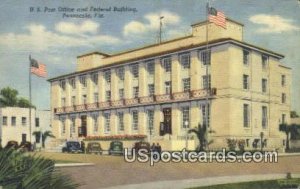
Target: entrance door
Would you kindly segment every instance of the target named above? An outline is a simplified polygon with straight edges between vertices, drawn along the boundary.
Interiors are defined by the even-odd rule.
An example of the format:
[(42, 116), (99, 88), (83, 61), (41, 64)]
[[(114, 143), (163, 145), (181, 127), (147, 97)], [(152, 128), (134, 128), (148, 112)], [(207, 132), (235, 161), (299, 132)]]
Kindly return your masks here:
[(164, 119), (164, 131), (165, 131), (164, 133), (172, 134), (172, 125), (171, 112), (171, 108), (165, 108), (163, 109)]
[(81, 118), (81, 127), (77, 128), (79, 129), (78, 132), (78, 136), (81, 137), (86, 137), (87, 135), (87, 117), (86, 115), (82, 115)]
[(22, 134), (22, 143), (25, 143), (26, 141), (26, 134)]

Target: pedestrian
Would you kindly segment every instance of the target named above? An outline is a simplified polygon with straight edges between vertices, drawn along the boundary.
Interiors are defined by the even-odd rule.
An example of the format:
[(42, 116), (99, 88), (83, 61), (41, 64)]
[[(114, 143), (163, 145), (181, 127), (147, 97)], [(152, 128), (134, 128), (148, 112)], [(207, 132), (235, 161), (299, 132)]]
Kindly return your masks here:
[(161, 154), (162, 149), (159, 143), (157, 143), (156, 148), (158, 153)]
[(81, 142), (81, 149), (84, 154), (85, 152), (85, 144), (82, 140)]
[(151, 147), (151, 151), (153, 152), (156, 151), (156, 146), (154, 142)]

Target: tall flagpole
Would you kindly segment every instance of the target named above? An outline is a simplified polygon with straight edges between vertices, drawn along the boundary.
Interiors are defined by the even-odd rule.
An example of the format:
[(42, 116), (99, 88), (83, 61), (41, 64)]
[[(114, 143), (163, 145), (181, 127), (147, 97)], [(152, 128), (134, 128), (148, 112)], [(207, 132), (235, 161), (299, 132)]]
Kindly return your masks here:
[(206, 94), (205, 111), (205, 121), (207, 136), (207, 145), (206, 143), (208, 150), (209, 148), (209, 142), (208, 137), (209, 133), (208, 129), (209, 125), (208, 118), (208, 109), (209, 103), (208, 105), (209, 91), (209, 73), (208, 66), (210, 62), (209, 52), (208, 41), (208, 34), (209, 16), (209, 0), (207, 0), (206, 9), (207, 24), (206, 25), (206, 51), (205, 55), (206, 67)]
[(31, 144), (32, 140), (30, 139), (32, 139), (31, 134), (32, 136), (31, 120), (31, 108), (32, 108), (31, 106), (32, 102), (31, 104), (32, 99), (31, 90), (31, 54), (29, 57), (29, 101), (30, 105), (29, 110), (29, 139)]

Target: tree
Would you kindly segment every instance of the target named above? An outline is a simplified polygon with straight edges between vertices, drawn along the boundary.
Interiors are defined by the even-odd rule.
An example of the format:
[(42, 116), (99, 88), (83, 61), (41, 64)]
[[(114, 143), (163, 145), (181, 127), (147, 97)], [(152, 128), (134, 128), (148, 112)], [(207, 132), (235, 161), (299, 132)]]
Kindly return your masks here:
[(279, 129), (281, 132), (285, 132), (286, 136), (286, 150), (289, 150), (290, 149), (289, 145), (290, 139), (296, 139), (296, 138), (299, 134), (298, 129), (300, 129), (300, 125), (294, 124), (289, 125), (287, 124), (281, 124), (279, 125)]
[(11, 87), (5, 87), (7, 88), (3, 88), (0, 92), (1, 97), (0, 98), (0, 105), (1, 107), (5, 107), (8, 106), (13, 107), (17, 105), (18, 101), (17, 94), (18, 96), (18, 91), (14, 89), (9, 88)]
[(4, 149), (0, 151), (0, 184), (3, 188), (26, 189), (31, 189), (35, 188), (44, 189), (55, 189), (59, 188), (70, 189), (76, 189), (79, 185), (73, 182), (69, 176), (63, 174), (56, 169), (55, 169), (53, 160), (47, 159), (40, 156), (31, 155), (27, 155), (16, 151), (11, 149)]
[(52, 133), (51, 131), (46, 131), (43, 133), (40, 131), (35, 131), (31, 134), (35, 136), (36, 140), (37, 141), (41, 142), (39, 141), (42, 140), (42, 147), (45, 148), (45, 144), (46, 140), (48, 137), (55, 138), (55, 137)]
[(34, 106), (29, 102), (30, 101), (24, 98), (20, 97), (18, 100), (17, 106), (19, 107), (26, 108), (31, 108), (29, 107), (34, 108), (36, 107)]
[(290, 113), (290, 117), (293, 118), (298, 118), (299, 116), (296, 111), (291, 111)]
[[(198, 124), (198, 128), (192, 129), (189, 130), (188, 133), (195, 133), (199, 141), (199, 146), (198, 150), (200, 151), (204, 151), (206, 145), (208, 145), (214, 141), (209, 141), (208, 143), (207, 138), (207, 129), (205, 125)], [(214, 131), (209, 131), (212, 132)]]

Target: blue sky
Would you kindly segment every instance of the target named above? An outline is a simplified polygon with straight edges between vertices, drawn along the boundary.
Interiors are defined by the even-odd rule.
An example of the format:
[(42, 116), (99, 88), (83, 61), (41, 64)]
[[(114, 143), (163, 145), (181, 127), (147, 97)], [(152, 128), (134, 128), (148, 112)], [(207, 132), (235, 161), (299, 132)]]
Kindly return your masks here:
[[(206, 19), (205, 10), (206, 0), (163, 0), (143, 1), (139, 0), (81, 1), (54, 0), (50, 1), (31, 1), (27, 0), (21, 1), (1, 0), (0, 7), (0, 88), (10, 86), (18, 90), (21, 96), (28, 97), (28, 57), (30, 53), (34, 58), (46, 64), (48, 72), (48, 78), (75, 71), (76, 61), (76, 56), (92, 51), (100, 51), (112, 54), (121, 51), (157, 42), (158, 15), (164, 15), (164, 26), (163, 39), (169, 39), (190, 34), (190, 24)], [(300, 3), (296, 0), (209, 0), (212, 6), (224, 12), (227, 16), (245, 24), (244, 40), (252, 44), (266, 48), (285, 55), (282, 63), (293, 69), (292, 109), (296, 110), (300, 113), (300, 37)], [(58, 11), (58, 7), (79, 8), (92, 7), (104, 8), (123, 7), (136, 8), (136, 12), (131, 11), (125, 12), (99, 12), (105, 14), (103, 18), (94, 17), (94, 13), (90, 19), (76, 18), (62, 18), (63, 12)], [(50, 109), (50, 90), (49, 83), (44, 79), (33, 77), (33, 102), (39, 109)], [(42, 12), (30, 12), (30, 7), (40, 7)], [(56, 8), (56, 12), (44, 12), (44, 7)]]

